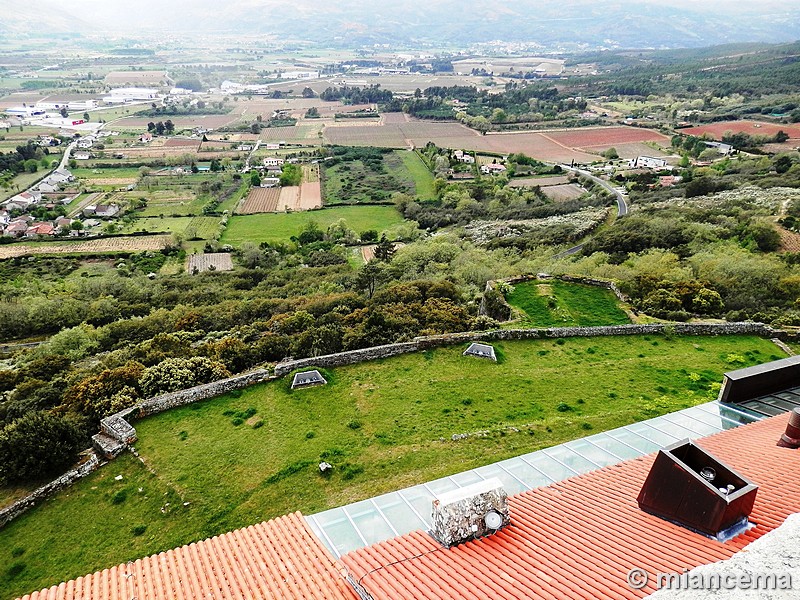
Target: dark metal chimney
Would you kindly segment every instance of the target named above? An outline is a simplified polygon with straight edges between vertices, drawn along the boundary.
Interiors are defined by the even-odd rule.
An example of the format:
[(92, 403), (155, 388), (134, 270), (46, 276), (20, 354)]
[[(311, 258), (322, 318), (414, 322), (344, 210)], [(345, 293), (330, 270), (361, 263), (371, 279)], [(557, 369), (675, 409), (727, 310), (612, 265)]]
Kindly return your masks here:
[(637, 499), (642, 510), (706, 535), (722, 539), (730, 537), (747, 527), (748, 518), (755, 502), (758, 486), (736, 472), (726, 464), (687, 439), (660, 450)]

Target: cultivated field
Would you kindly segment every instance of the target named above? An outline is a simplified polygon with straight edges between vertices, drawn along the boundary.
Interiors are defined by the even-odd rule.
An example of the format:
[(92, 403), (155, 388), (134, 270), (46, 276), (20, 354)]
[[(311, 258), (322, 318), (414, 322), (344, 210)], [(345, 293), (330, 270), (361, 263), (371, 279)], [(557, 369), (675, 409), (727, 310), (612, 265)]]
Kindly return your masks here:
[(562, 202), (578, 198), (587, 192), (584, 189), (575, 184), (564, 184), (560, 185), (555, 185), (542, 188), (543, 193), (556, 202)]
[[(659, 154), (656, 150), (642, 144), (646, 140), (669, 146), (669, 138), (653, 130), (630, 127), (599, 127), (541, 132), (523, 132), (491, 133), (484, 136), (458, 123), (442, 123), (407, 120), (403, 117), (385, 117), (383, 124), (368, 126), (358, 125), (326, 128), (325, 137), (330, 143), (344, 145), (390, 147), (396, 148), (411, 147), (423, 147), (429, 140), (441, 147), (507, 154), (521, 152), (540, 160), (551, 162), (569, 162), (573, 160), (584, 163), (593, 162), (599, 157), (595, 153), (612, 146), (622, 146), (624, 154), (632, 154), (646, 148), (646, 153)], [(636, 144), (635, 146), (623, 147), (628, 144)]]
[(670, 138), (656, 131), (649, 129), (619, 126), (621, 127), (599, 127), (581, 128), (543, 133), (543, 135), (559, 144), (569, 147), (585, 149), (599, 147), (607, 147), (631, 143), (651, 141), (669, 144)]
[(280, 195), (281, 195), (281, 188), (276, 187), (272, 188), (253, 188), (243, 202), (236, 209), (236, 214), (250, 214), (276, 212)]
[(16, 244), (0, 246), (0, 260), (19, 256), (49, 254), (70, 254), (74, 253), (87, 254), (114, 252), (136, 252), (150, 250), (162, 250), (170, 241), (169, 236), (126, 236), (91, 240), (60, 243), (42, 243), (37, 245), (29, 244)]
[[(326, 387), (291, 391), (286, 378), (173, 410), (136, 422), (138, 459), (127, 453), (0, 529), (0, 545), (10, 563), (10, 549), (21, 548), (25, 569), (12, 575), (7, 568), (0, 571), (0, 597), (12, 598), (37, 588), (294, 511), (313, 513), (634, 422), (713, 399), (724, 371), (780, 358), (778, 349), (767, 340), (753, 337), (619, 337), (495, 342), (498, 363), (462, 356), (464, 344), (333, 369)], [(264, 426), (234, 425), (235, 414), (245, 411)], [(335, 466), (331, 477), (319, 477), (317, 464), (325, 459)], [(452, 441), (453, 434), (487, 431), (486, 435)], [(732, 365), (730, 356), (742, 357)]]
[(728, 121), (713, 123), (679, 130), (681, 134), (700, 136), (706, 134), (718, 140), (727, 132), (738, 133), (746, 133), (750, 135), (771, 137), (775, 135), (780, 131), (787, 133), (792, 138), (800, 138), (800, 124), (778, 124), (763, 122), (742, 120), (738, 121)]
[[(590, 151), (600, 154), (613, 147), (621, 159), (632, 159), (640, 156), (663, 157), (668, 156), (668, 153), (644, 143), (625, 143), (621, 144), (611, 144), (592, 147)], [(668, 146), (668, 144), (663, 145)]]
[(190, 238), (209, 239), (213, 237), (217, 231), (219, 224), (219, 217), (190, 216), (188, 217), (150, 217), (136, 218), (127, 225), (125, 231), (126, 233), (141, 232), (166, 232), (184, 235)]
[(197, 128), (212, 129), (216, 129), (225, 126), (238, 120), (239, 115), (232, 113), (225, 115), (203, 115), (181, 116), (166, 116), (157, 118), (136, 116), (126, 117), (114, 122), (114, 128), (125, 128), (146, 129), (148, 123), (162, 119), (170, 119), (174, 123), (176, 130)]
[(509, 183), (509, 187), (526, 187), (541, 186), (539, 187), (553, 186), (567, 184), (569, 181), (568, 177), (564, 176), (550, 176), (546, 177), (537, 177), (515, 178), (511, 179)]
[(298, 207), (294, 210), (301, 210), (305, 211), (323, 207), (322, 206), (321, 185), (318, 179), (317, 181), (310, 182), (303, 182), (300, 187), (299, 202)]
[(777, 228), (781, 238), (781, 242), (780, 251), (785, 252), (791, 252), (796, 253), (800, 252), (800, 234), (788, 230), (779, 226)]
[(143, 197), (147, 199), (147, 207), (136, 212), (136, 216), (143, 217), (173, 216), (182, 215), (197, 215), (201, 213), (206, 200), (196, 196), (192, 190), (177, 189), (173, 190), (137, 191), (123, 196), (130, 198), (138, 198)]
[(186, 268), (187, 272), (192, 274), (207, 271), (228, 271), (233, 270), (233, 263), (230, 253), (209, 253), (207, 254), (196, 254), (190, 255), (187, 259), (187, 263)]
[(278, 211), (281, 212), (299, 210), (300, 200), (300, 186), (286, 186), (280, 188), (280, 193), (278, 201)]
[(169, 138), (164, 141), (162, 145), (168, 148), (176, 148), (174, 147), (196, 150), (200, 147), (201, 141), (197, 139), (177, 138)]
[(304, 226), (313, 221), (323, 230), (336, 221), (344, 219), (348, 227), (357, 232), (374, 229), (380, 232), (404, 220), (394, 206), (348, 206), (342, 207), (326, 208), (322, 210), (252, 215), (235, 215), (231, 217), (220, 241), (224, 243), (238, 245), (246, 241), (259, 242), (285, 242), (300, 233)]

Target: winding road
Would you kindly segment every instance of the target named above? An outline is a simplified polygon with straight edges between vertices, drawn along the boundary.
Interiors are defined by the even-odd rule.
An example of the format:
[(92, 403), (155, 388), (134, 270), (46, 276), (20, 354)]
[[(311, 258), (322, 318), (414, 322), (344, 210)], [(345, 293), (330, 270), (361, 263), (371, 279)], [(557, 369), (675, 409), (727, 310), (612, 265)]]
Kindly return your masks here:
[[(562, 164), (561, 168), (567, 171), (579, 174), (588, 178), (613, 194), (616, 200), (618, 209), (618, 219), (629, 214), (629, 208), (626, 199), (626, 194), (619, 188), (613, 186), (608, 182), (598, 177), (587, 171)], [(586, 242), (584, 242), (554, 255), (554, 258), (560, 258), (576, 254), (582, 250)]]

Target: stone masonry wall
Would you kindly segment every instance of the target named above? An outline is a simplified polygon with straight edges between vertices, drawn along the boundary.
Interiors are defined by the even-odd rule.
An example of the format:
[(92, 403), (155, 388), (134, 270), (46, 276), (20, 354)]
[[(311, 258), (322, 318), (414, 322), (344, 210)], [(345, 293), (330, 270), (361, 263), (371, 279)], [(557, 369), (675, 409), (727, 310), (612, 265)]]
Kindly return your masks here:
[(270, 379), (269, 369), (260, 369), (255, 371), (191, 388), (170, 393), (150, 398), (139, 403), (131, 409), (127, 409), (116, 414), (124, 417), (141, 418), (162, 412), (166, 410), (224, 394), (231, 391), (244, 388)]
[(635, 324), (611, 326), (587, 327), (568, 327), (533, 329), (512, 329), (448, 334), (415, 338), (412, 342), (392, 344), (322, 356), (301, 359), (279, 363), (275, 369), (275, 377), (281, 377), (295, 370), (310, 367), (332, 367), (385, 358), (406, 353), (433, 348), (438, 346), (478, 341), (536, 339), (545, 338), (588, 337), (660, 334), (671, 332), (677, 335), (756, 335), (764, 337), (780, 337), (781, 332), (761, 323), (743, 322), (739, 323), (725, 323), (695, 324), (691, 323), (665, 324), (661, 323), (640, 325)]
[(29, 495), (6, 507), (0, 510), (0, 528), (41, 501), (58, 491), (69, 486), (76, 481), (88, 475), (97, 469), (101, 464), (100, 460), (96, 454), (92, 452), (88, 460), (76, 468), (71, 470), (52, 481), (37, 489)]
[[(127, 422), (185, 405), (286, 375), (295, 370), (310, 367), (336, 367), (449, 345), (478, 341), (519, 340), (528, 339), (662, 334), (669, 332), (678, 335), (755, 335), (768, 338), (786, 338), (786, 333), (761, 323), (741, 322), (701, 324), (688, 323), (604, 326), (596, 327), (572, 327), (533, 329), (513, 329), (458, 333), (415, 338), (412, 342), (398, 343), (278, 363), (272, 377), (268, 369), (262, 369), (234, 377), (147, 399), (110, 417), (116, 420), (123, 419)], [(101, 464), (95, 453), (89, 461), (37, 490), (27, 497), (0, 511), (0, 527), (28, 509), (44, 498), (92, 472)], [(120, 436), (115, 428), (104, 428), (114, 437), (125, 437), (125, 443), (136, 437), (132, 426)]]

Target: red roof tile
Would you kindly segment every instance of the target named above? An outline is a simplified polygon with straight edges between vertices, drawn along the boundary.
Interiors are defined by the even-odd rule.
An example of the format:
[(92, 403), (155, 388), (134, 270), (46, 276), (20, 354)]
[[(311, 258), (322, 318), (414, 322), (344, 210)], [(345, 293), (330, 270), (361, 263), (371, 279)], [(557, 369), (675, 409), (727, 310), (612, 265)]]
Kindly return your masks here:
[[(728, 558), (755, 539), (782, 524), (787, 516), (800, 510), (800, 452), (775, 446), (787, 422), (786, 414), (704, 438), (698, 444), (761, 486), (750, 519), (757, 526), (724, 544), (640, 511), (636, 499), (656, 455), (639, 458), (517, 495), (510, 498), (511, 524), (493, 535), (445, 550), (426, 533), (419, 531), (349, 553), (341, 559), (351, 576), (376, 600), (425, 599), (517, 599), (640, 598), (655, 591), (655, 574), (676, 572)], [(627, 573), (636, 566), (649, 572), (651, 582), (642, 590), (633, 590), (627, 585)]]
[(312, 533), (299, 512), (108, 569), (25, 596), (22, 600), (129, 600), (134, 597), (143, 600), (207, 600), (263, 599), (358, 600), (356, 595), (340, 573), (340, 566)]

